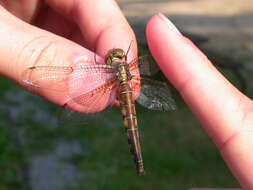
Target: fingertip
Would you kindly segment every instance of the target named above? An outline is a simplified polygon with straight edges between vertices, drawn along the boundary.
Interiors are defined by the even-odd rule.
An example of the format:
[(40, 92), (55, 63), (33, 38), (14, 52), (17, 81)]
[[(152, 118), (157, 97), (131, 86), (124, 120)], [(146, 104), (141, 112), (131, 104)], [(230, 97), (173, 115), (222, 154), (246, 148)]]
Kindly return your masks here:
[(155, 27), (158, 15), (156, 14), (157, 15), (153, 15), (148, 21), (146, 27), (146, 35), (148, 42), (151, 40), (152, 40), (152, 35), (153, 35), (155, 31), (152, 29)]
[[(120, 48), (127, 51), (131, 43), (131, 46), (127, 57), (129, 61), (137, 57), (137, 43), (135, 35), (132, 29), (127, 20), (120, 9), (116, 1), (111, 0), (105, 1), (100, 4), (92, 0), (88, 0), (84, 7), (81, 4), (82, 1), (79, 1), (81, 5), (79, 11), (81, 11), (77, 18), (79, 21), (77, 22), (84, 35), (88, 35), (89, 37), (88, 43), (90, 47), (95, 47), (95, 52), (104, 57), (110, 49), (116, 48)], [(90, 18), (92, 14), (92, 19)], [(91, 8), (94, 7), (94, 10)], [(96, 22), (93, 21), (96, 20)]]
[(97, 1), (91, 0), (85, 0), (85, 4), (83, 0), (47, 0), (48, 4), (55, 10), (61, 14), (65, 16), (70, 17), (74, 20), (79, 27), (81, 31), (83, 36), (84, 46), (89, 49), (95, 52), (104, 57), (110, 49), (116, 48), (120, 48), (127, 51), (131, 42), (131, 47), (127, 57), (129, 61), (137, 57), (137, 44), (136, 40), (135, 35), (119, 7), (116, 1), (112, 0), (101, 1), (99, 4)]
[[(188, 76), (192, 74), (193, 69), (199, 69), (198, 63), (208, 62), (206, 56), (202, 53), (199, 50), (188, 38), (184, 37), (174, 24), (167, 18), (162, 14), (160, 13), (153, 16), (148, 22), (146, 30), (147, 39), (148, 45), (153, 56), (156, 61), (168, 79), (173, 83), (176, 88), (180, 88), (180, 86)], [(188, 68), (192, 70), (190, 73)]]
[(179, 35), (181, 35), (181, 33), (178, 29), (165, 15), (161, 13), (158, 13), (156, 14), (152, 17), (150, 19), (147, 24), (147, 28), (146, 31), (147, 35), (152, 34), (152, 32), (156, 32), (156, 30), (152, 30), (157, 24), (162, 22), (165, 26), (166, 24), (168, 28), (166, 29), (170, 29), (173, 32)]
[(128, 48), (130, 48), (127, 57), (129, 61), (134, 60), (137, 56), (137, 44), (135, 36), (133, 31), (128, 23), (123, 23), (123, 24), (110, 27), (107, 29), (102, 31), (98, 38), (96, 42), (96, 52), (103, 57), (105, 56), (110, 49), (116, 48), (120, 48), (127, 52)]

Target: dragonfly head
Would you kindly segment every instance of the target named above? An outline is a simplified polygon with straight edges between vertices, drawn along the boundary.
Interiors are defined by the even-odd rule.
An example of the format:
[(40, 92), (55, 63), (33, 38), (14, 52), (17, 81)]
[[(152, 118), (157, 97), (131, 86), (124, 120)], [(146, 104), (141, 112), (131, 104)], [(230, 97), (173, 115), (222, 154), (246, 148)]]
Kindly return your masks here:
[(126, 60), (126, 54), (124, 50), (118, 48), (116, 49), (108, 50), (110, 51), (106, 54), (105, 59), (105, 60), (107, 64), (111, 64), (116, 61), (119, 61)]

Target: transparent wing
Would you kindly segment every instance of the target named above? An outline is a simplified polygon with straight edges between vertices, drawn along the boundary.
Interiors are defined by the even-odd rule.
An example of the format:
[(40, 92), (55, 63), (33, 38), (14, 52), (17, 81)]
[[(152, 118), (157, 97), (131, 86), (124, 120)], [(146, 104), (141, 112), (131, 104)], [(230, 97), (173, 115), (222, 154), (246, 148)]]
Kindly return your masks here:
[(149, 79), (142, 79), (141, 82), (141, 91), (139, 96), (137, 100), (138, 103), (144, 107), (152, 110), (167, 111), (175, 110), (176, 108), (176, 104), (173, 98), (172, 97), (170, 90), (167, 84), (163, 82)]
[(58, 91), (66, 91), (70, 85), (69, 81), (71, 80), (72, 83), (71, 86), (77, 86), (81, 81), (83, 82), (89, 78), (89, 81), (96, 79), (98, 83), (105, 82), (105, 78), (106, 79), (114, 77), (113, 72), (114, 72), (112, 67), (108, 65), (103, 64), (99, 65), (83, 64), (74, 67), (52, 66), (36, 66), (27, 68), (22, 74), (22, 82), (27, 85), (33, 88), (40, 88)]
[(118, 87), (116, 79), (114, 79), (98, 87), (93, 90), (86, 93), (83, 93), (75, 97), (72, 97), (64, 106), (68, 108), (73, 109), (79, 112), (88, 113), (86, 114), (98, 112), (103, 110), (108, 106), (114, 103), (115, 99), (116, 99), (117, 87)]
[(101, 124), (105, 125), (105, 124), (110, 122), (113, 123), (110, 118), (111, 115), (113, 111), (112, 109), (108, 108), (101, 112), (90, 114), (86, 114), (82, 113), (67, 109), (68, 108), (63, 108), (59, 110), (57, 115), (59, 124), (62, 125), (74, 126), (85, 125), (83, 126), (92, 125), (101, 125)]
[(66, 67), (46, 66), (36, 66), (34, 67), (30, 67), (25, 70), (22, 74), (22, 81), (24, 84), (34, 88), (41, 88), (50, 89), (58, 91), (63, 91), (61, 90), (66, 89), (66, 79), (67, 81), (69, 75), (73, 72), (73, 68), (71, 67)]
[(155, 62), (151, 55), (145, 55), (143, 56), (141, 56), (135, 59), (129, 63), (130, 70), (135, 69), (138, 67), (141, 75), (151, 76), (156, 74), (160, 70), (158, 66)]

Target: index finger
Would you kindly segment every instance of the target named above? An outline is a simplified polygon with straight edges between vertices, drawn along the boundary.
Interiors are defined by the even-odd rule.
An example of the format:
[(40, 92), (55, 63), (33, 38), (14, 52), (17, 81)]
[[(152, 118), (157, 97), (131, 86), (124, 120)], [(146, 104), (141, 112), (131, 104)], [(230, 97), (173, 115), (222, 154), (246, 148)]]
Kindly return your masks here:
[(216, 144), (225, 160), (245, 190), (253, 188), (253, 155), (252, 151), (253, 141), (252, 127), (253, 119), (253, 106), (252, 101), (238, 90), (223, 77), (207, 58), (189, 39), (185, 38), (167, 18), (161, 14), (153, 17), (149, 22), (147, 28), (147, 37), (149, 46), (151, 50), (152, 54), (167, 77), (178, 90), (188, 105), (198, 118), (209, 135)]
[(169, 20), (166, 21), (164, 16), (160, 15), (155, 15), (149, 22), (147, 28), (147, 36), (149, 47), (151, 50), (152, 54), (167, 77), (177, 89), (183, 97), (186, 102), (197, 116), (209, 134), (220, 148), (229, 138), (233, 134), (241, 129), (243, 115), (246, 111), (247, 105), (252, 105), (250, 100), (245, 96), (230, 83), (218, 71), (210, 62), (207, 58), (190, 40), (183, 36)]
[(72, 18), (76, 22), (80, 29), (82, 33), (85, 43), (89, 49), (94, 50), (100, 55), (103, 56), (107, 53), (107, 51), (113, 48), (121, 48), (126, 51), (132, 41), (130, 50), (128, 56), (129, 60), (134, 59), (137, 55), (137, 45), (134, 33), (120, 9), (116, 2), (113, 0), (51, 0), (47, 0), (48, 4), (60, 13)]

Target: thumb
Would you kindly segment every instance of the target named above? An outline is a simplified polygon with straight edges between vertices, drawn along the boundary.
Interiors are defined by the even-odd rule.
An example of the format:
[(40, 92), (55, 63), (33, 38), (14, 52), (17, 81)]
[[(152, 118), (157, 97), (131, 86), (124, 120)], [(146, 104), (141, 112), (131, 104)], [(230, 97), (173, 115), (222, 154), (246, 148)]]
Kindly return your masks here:
[[(28, 24), (17, 18), (0, 6), (0, 45), (0, 74), (22, 85), (27, 88), (22, 81), (22, 74), (28, 67), (37, 66), (71, 66), (76, 60), (85, 59), (89, 59), (93, 60), (94, 54), (88, 50), (68, 40), (61, 37)], [(40, 88), (35, 88), (34, 92), (57, 104), (61, 105), (66, 102), (67, 94), (61, 94), (61, 98), (56, 92), (50, 91), (45, 92)]]

